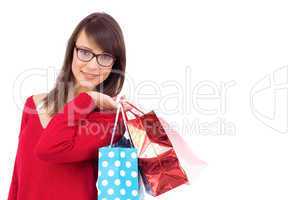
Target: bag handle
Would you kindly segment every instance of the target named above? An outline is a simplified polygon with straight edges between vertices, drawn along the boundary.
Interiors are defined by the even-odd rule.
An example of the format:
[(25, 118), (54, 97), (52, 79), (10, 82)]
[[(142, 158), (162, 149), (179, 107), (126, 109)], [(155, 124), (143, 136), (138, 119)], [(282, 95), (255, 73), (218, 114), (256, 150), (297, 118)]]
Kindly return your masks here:
[[(111, 148), (115, 134), (117, 124), (119, 116), (120, 110), (121, 110), (122, 119), (123, 123), (124, 121), (125, 131), (129, 134), (129, 132), (127, 124), (127, 118), (125, 116), (123, 107), (121, 103), (119, 101), (118, 103), (117, 112), (116, 117), (114, 122), (114, 126), (112, 131), (112, 135), (109, 147)], [(129, 137), (129, 138), (131, 146), (134, 147), (134, 146), (131, 139), (130, 134)]]
[[(141, 110), (131, 103), (127, 101), (125, 102), (128, 104), (142, 115), (146, 114)], [(139, 117), (139, 115), (138, 115), (134, 112), (131, 110), (126, 111), (128, 112), (129, 111), (130, 112), (137, 117)]]

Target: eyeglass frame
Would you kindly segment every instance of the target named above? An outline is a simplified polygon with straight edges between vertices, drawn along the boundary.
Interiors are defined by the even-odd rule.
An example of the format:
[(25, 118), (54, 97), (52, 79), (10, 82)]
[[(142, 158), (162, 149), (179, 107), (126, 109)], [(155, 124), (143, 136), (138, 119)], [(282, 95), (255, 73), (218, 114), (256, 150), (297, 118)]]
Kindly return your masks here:
[[(106, 68), (110, 68), (111, 66), (110, 64), (109, 66), (101, 65), (98, 61), (98, 56), (101, 55), (106, 55), (110, 56), (113, 59), (112, 66), (115, 62), (116, 58), (112, 55), (109, 53), (103, 52), (105, 53), (96, 54), (93, 52), (87, 49), (86, 49), (79, 47), (75, 44), (74, 49), (75, 47), (76, 53), (76, 55), (78, 59), (84, 62), (89, 62), (95, 57), (96, 57), (96, 61), (99, 66)], [(93, 55), (88, 61), (83, 60), (79, 58), (78, 54), (78, 50), (83, 50), (87, 51)]]

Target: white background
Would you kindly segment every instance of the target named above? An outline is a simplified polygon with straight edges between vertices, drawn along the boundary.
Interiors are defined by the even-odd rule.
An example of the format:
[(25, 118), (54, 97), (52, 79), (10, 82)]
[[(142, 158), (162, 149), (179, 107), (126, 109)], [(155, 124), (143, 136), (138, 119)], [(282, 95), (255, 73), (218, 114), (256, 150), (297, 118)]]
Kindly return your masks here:
[[(297, 127), (299, 107), (299, 88), (300, 22), (299, 6), (296, 1), (237, 1), (157, 1), (52, 1), (25, 1), (0, 1), (0, 21), (1, 91), (0, 176), (0, 199), (6, 199), (9, 187), (17, 145), (22, 107), (26, 96), (50, 90), (54, 82), (52, 71), (60, 69), (63, 58), (67, 40), (77, 23), (84, 17), (94, 11), (103, 11), (113, 16), (123, 28), (127, 51), (127, 73), (133, 83), (126, 82), (123, 92), (127, 97), (145, 110), (153, 109), (163, 116), (171, 123), (176, 123), (176, 127), (199, 157), (208, 163), (194, 184), (169, 193), (167, 199), (198, 198), (204, 200), (229, 199), (233, 200), (260, 199), (299, 199), (300, 170), (299, 157), (299, 128)], [(180, 93), (175, 86), (185, 88)], [(47, 79), (47, 69), (51, 70)], [(169, 98), (172, 92), (174, 98)]]

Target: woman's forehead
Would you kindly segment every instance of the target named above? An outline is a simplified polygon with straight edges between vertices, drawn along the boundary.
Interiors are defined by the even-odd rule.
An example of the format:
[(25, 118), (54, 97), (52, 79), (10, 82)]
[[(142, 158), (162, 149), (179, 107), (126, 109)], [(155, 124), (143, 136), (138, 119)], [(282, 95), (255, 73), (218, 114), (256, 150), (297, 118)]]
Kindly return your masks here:
[(97, 44), (92, 38), (88, 37), (84, 30), (81, 30), (79, 34), (76, 41), (76, 45), (80, 47), (84, 47), (90, 50), (96, 54), (102, 53), (104, 52)]

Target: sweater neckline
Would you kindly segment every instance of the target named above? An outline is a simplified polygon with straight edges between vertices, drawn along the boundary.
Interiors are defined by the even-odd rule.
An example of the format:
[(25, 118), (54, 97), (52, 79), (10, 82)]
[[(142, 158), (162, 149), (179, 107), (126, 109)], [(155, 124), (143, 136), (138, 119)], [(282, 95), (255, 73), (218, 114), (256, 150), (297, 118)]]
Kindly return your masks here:
[(42, 129), (43, 130), (47, 129), (48, 126), (53, 118), (52, 116), (51, 118), (48, 123), (47, 123), (45, 127), (43, 125), (41, 121), (40, 116), (38, 109), (39, 108), (41, 104), (36, 105), (35, 101), (34, 103), (33, 94), (30, 99), (31, 99), (33, 107), (33, 108), (36, 113), (37, 120), (39, 125)]

